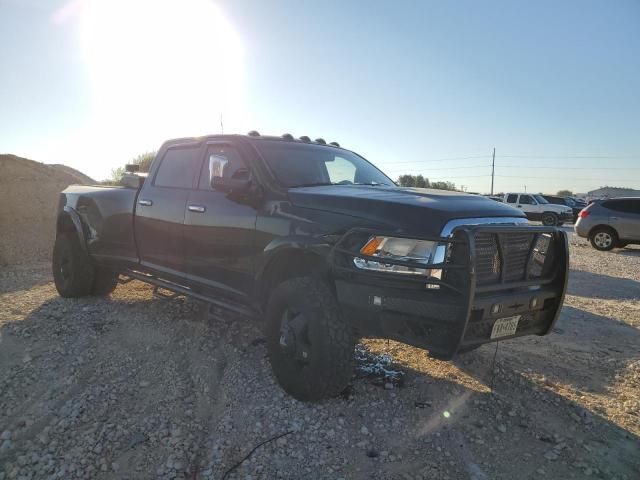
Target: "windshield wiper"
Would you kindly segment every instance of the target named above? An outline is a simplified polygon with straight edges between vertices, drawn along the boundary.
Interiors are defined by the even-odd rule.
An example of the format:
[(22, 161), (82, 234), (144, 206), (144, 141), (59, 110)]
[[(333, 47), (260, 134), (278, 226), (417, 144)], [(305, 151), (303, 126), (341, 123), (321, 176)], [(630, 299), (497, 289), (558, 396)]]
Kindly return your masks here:
[(389, 186), (388, 184), (376, 182), (375, 181), (373, 182), (357, 182), (353, 184), (355, 185), (374, 186)]
[(289, 188), (314, 187), (315, 186), (328, 186), (335, 185), (334, 183), (328, 182), (314, 182), (312, 183), (301, 184), (289, 186)]

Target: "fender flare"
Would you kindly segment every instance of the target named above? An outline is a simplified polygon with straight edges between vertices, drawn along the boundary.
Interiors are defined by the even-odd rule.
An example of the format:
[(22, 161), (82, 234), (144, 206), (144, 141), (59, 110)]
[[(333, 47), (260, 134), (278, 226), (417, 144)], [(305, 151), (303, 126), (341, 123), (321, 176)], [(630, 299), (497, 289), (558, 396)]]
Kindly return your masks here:
[(307, 237), (290, 237), (277, 239), (266, 246), (259, 257), (254, 276), (255, 280), (255, 284), (259, 293), (263, 290), (265, 281), (268, 281), (269, 271), (289, 253), (301, 254), (318, 261), (322, 266), (322, 272), (328, 272), (331, 267), (331, 262), (329, 256), (333, 246), (327, 242), (319, 239)]
[(73, 225), (83, 251), (87, 252), (88, 251), (86, 239), (84, 234), (84, 230), (82, 220), (78, 212), (69, 206), (65, 206), (62, 212), (59, 213), (56, 226), (56, 232), (61, 232), (61, 223), (65, 217), (69, 218)]

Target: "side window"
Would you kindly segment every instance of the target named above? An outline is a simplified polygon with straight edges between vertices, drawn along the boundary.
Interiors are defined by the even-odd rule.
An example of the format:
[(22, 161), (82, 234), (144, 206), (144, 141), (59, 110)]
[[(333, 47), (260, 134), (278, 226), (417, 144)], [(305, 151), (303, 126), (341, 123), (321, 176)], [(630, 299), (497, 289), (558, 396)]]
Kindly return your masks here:
[(516, 203), (517, 201), (517, 194), (509, 194), (507, 197), (507, 203)]
[(629, 212), (630, 210), (628, 205), (629, 201), (625, 200), (608, 200), (610, 201), (603, 202), (603, 206), (611, 210), (618, 212)]
[(182, 147), (169, 148), (165, 153), (162, 159), (153, 184), (158, 187), (185, 188), (192, 188), (194, 178), (199, 168), (200, 152), (200, 146)]
[[(241, 180), (248, 180), (250, 176), (250, 172), (240, 154), (235, 147), (228, 145), (221, 144), (219, 145), (213, 145), (208, 147), (205, 159), (202, 166), (202, 170), (199, 183), (199, 189), (212, 190), (211, 181), (214, 176), (221, 176), (225, 178)], [(223, 172), (214, 171), (215, 165), (223, 164)]]
[(351, 162), (336, 155), (332, 161), (326, 161), (325, 163), (330, 182), (335, 183), (346, 182), (355, 183), (356, 169), (355, 165)]
[(631, 207), (631, 213), (633, 213), (639, 215), (640, 215), (640, 199), (632, 199), (631, 201), (630, 199)]
[(520, 198), (519, 203), (522, 204), (535, 204), (535, 203), (530, 195), (520, 195)]

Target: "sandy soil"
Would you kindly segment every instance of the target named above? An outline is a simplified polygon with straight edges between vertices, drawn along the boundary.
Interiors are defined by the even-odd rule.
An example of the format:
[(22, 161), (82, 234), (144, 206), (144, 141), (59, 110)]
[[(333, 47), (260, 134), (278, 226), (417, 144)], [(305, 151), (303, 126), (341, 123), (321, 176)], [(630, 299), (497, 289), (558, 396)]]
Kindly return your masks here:
[(48, 165), (12, 155), (1, 154), (0, 159), (0, 265), (27, 263), (49, 258), (55, 236), (55, 224), (59, 193), (71, 184), (81, 184), (96, 183), (91, 178), (70, 167), (62, 165)]
[[(569, 294), (553, 335), (503, 342), (483, 347), (450, 363), (429, 359), (423, 351), (393, 342), (366, 339), (358, 352), (359, 371), (344, 396), (317, 404), (303, 404), (285, 395), (274, 381), (267, 361), (261, 325), (207, 316), (198, 303), (184, 299), (169, 301), (154, 298), (150, 287), (138, 282), (119, 286), (110, 299), (59, 299), (45, 263), (3, 269), (0, 280), (0, 479), (77, 478), (299, 479), (565, 479), (569, 478), (640, 479), (640, 249), (634, 247), (601, 254), (580, 241), (573, 241)], [(260, 443), (282, 433), (287, 435), (261, 446), (236, 469), (224, 474)]]

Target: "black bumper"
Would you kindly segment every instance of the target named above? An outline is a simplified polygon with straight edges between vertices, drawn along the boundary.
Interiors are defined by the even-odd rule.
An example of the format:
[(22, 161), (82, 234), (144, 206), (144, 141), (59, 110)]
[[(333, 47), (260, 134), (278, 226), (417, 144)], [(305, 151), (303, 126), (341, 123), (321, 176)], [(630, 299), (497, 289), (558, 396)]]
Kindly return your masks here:
[[(363, 271), (353, 266), (353, 256), (359, 256), (353, 247), (359, 242), (339, 242), (333, 255), (336, 291), (344, 313), (352, 319), (361, 336), (389, 338), (429, 350), (430, 356), (449, 360), (456, 354), (485, 343), (528, 335), (545, 335), (551, 331), (558, 317), (565, 293), (568, 267), (568, 247), (565, 233), (552, 227), (479, 226), (458, 228), (453, 238), (422, 238), (447, 244), (449, 249), (455, 245), (459, 255), (450, 256), (446, 262), (432, 266), (442, 271), (442, 279), (408, 278), (400, 274)], [(495, 235), (497, 237), (524, 233), (548, 236), (553, 255), (544, 259), (549, 264), (537, 278), (530, 278), (529, 264), (533, 253), (529, 253), (526, 272), (520, 280), (501, 273), (495, 282), (483, 283), (481, 274), (482, 264), (478, 257), (480, 247), (475, 247), (478, 235)], [(513, 335), (492, 339), (491, 335), (496, 320), (519, 316), (517, 328)], [(502, 265), (506, 265), (504, 249), (498, 247)]]

